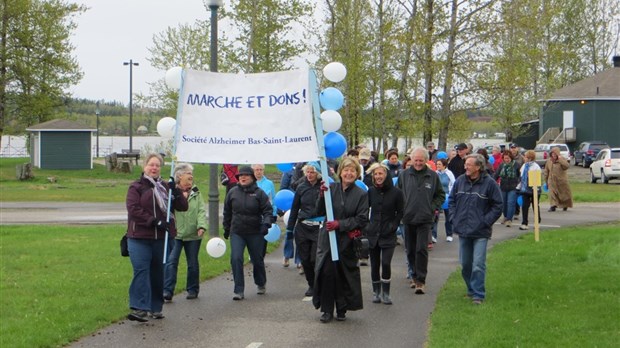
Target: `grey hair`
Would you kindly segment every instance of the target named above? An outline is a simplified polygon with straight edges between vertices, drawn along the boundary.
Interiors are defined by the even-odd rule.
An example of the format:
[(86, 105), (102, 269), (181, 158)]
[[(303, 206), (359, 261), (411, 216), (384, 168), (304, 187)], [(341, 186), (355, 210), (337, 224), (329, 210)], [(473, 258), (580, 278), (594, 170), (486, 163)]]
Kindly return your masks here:
[(483, 155), (477, 154), (466, 155), (465, 160), (471, 158), (475, 159), (475, 165), (479, 167), (479, 171), (482, 172), (486, 169), (486, 160)]
[(429, 157), (428, 151), (424, 148), (420, 147), (416, 147), (411, 153), (410, 157), (413, 158), (414, 154), (418, 153), (419, 152), (423, 154), (426, 163), (427, 161), (428, 163)]
[(251, 167), (253, 169), (260, 168), (264, 169), (265, 167), (265, 165), (263, 164), (252, 164)]
[(173, 174), (176, 183), (179, 183), (181, 176), (185, 174), (189, 174), (193, 173), (193, 167), (191, 164), (187, 163), (178, 163), (175, 167), (174, 172), (174, 176)]

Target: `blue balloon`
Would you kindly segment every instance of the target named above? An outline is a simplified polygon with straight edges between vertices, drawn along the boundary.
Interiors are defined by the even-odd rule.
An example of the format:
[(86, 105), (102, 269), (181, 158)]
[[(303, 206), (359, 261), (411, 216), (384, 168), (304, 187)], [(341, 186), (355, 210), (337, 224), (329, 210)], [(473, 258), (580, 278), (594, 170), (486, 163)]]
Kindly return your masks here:
[(356, 180), (355, 183), (358, 187), (362, 188), (364, 191), (368, 191), (368, 188), (366, 184), (360, 180)]
[(293, 201), (294, 196), (294, 192), (290, 190), (285, 189), (277, 192), (275, 196), (274, 202), (277, 208), (283, 211), (286, 211), (291, 209)]
[(438, 151), (436, 158), (439, 159), (446, 159), (448, 158), (448, 154), (446, 152), (442, 151), (440, 151), (439, 153)]
[(542, 189), (544, 192), (548, 192), (548, 187), (547, 183), (544, 183), (542, 187)]
[(264, 239), (268, 242), (274, 242), (278, 240), (281, 234), (281, 230), (277, 224), (272, 224), (271, 228), (269, 228), (267, 235), (264, 236)]
[(337, 132), (331, 132), (324, 135), (324, 141), (326, 157), (331, 158), (338, 158), (344, 154), (347, 148), (346, 140), (343, 135)]
[(495, 162), (495, 158), (492, 156), (490, 156), (489, 158), (489, 162), (492, 166)]
[(398, 177), (393, 177), (392, 179), (394, 187), (395, 186), (396, 186), (398, 182)]
[(447, 194), (444, 202), (442, 205), (442, 209), (447, 210), (449, 206), (448, 201), (449, 201), (449, 197)]
[(328, 87), (322, 91), (319, 96), (320, 105), (326, 110), (339, 110), (342, 106), (344, 102), (344, 97), (340, 90), (336, 88), (332, 87)]
[(520, 194), (517, 198), (517, 203), (521, 208), (523, 204), (523, 198)]
[(289, 171), (293, 168), (293, 164), (291, 163), (280, 163), (276, 164), (277, 169), (284, 173)]

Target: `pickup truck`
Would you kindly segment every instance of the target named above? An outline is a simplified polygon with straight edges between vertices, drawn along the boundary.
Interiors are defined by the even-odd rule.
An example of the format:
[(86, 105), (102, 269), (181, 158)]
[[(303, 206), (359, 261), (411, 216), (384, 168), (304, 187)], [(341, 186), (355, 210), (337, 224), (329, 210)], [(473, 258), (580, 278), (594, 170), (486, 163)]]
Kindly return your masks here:
[(570, 160), (570, 150), (566, 144), (561, 144), (557, 143), (551, 144), (539, 143), (541, 144), (537, 144), (534, 150), (536, 155), (536, 163), (543, 168), (546, 162), (549, 157), (550, 150), (554, 147), (559, 147), (561, 156), (567, 160)]

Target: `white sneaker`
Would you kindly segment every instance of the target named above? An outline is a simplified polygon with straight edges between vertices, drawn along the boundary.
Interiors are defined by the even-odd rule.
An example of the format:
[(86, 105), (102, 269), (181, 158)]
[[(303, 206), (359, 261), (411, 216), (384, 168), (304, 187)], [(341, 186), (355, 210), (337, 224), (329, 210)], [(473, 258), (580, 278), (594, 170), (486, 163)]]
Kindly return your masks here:
[(437, 243), (437, 239), (434, 237), (432, 237), (432, 243)]
[(518, 228), (521, 230), (527, 230), (529, 229), (528, 225), (522, 225)]
[(448, 236), (446, 239), (447, 242), (452, 242), (453, 241), (453, 237), (452, 236)]

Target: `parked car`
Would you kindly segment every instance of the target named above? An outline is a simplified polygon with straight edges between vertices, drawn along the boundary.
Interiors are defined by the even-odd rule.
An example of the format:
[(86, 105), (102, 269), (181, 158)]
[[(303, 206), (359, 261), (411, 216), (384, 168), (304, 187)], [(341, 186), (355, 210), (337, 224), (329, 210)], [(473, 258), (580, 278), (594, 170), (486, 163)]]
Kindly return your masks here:
[(591, 183), (595, 183), (599, 179), (606, 184), (612, 179), (620, 179), (620, 148), (607, 148), (600, 151), (595, 159), (590, 166), (590, 179)]
[(582, 142), (579, 146), (574, 152), (573, 157), (573, 164), (576, 165), (582, 164), (583, 168), (588, 168), (593, 161), (601, 150), (604, 149), (609, 148), (609, 146), (606, 142), (600, 141), (588, 141), (586, 142)]
[(538, 143), (534, 149), (536, 156), (535, 160), (538, 165), (542, 167), (544, 166), (546, 162), (550, 157), (549, 155), (552, 148), (559, 147), (561, 156), (568, 160), (570, 159), (570, 150), (566, 144), (554, 143), (550, 144)]

